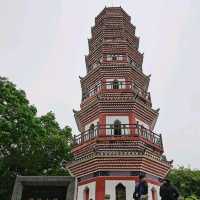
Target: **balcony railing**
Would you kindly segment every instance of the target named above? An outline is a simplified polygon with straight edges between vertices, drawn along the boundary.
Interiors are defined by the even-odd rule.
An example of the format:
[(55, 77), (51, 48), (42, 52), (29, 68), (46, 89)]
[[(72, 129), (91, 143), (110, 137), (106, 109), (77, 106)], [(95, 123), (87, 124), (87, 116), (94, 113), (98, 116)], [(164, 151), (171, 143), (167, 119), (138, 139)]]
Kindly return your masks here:
[(156, 145), (157, 146), (162, 149), (162, 138), (161, 134), (157, 134), (148, 129), (144, 128), (142, 125), (136, 124), (121, 124), (120, 126), (116, 127), (115, 128), (113, 124), (108, 124), (104, 125), (98, 125), (93, 127), (93, 128), (86, 131), (74, 137), (73, 144), (74, 146), (82, 144), (86, 142), (94, 139), (97, 138), (107, 137), (107, 138), (111, 137), (118, 138), (125, 136), (131, 136), (140, 138), (145, 141), (146, 141), (150, 144)]
[(87, 98), (95, 95), (99, 93), (104, 90), (109, 90), (122, 91), (127, 89), (134, 92), (134, 93), (139, 95), (141, 97), (149, 101), (150, 101), (150, 93), (148, 92), (146, 92), (141, 89), (134, 83), (130, 81), (114, 81), (110, 82), (105, 82), (97, 84), (96, 86), (89, 89), (83, 93), (83, 101)]

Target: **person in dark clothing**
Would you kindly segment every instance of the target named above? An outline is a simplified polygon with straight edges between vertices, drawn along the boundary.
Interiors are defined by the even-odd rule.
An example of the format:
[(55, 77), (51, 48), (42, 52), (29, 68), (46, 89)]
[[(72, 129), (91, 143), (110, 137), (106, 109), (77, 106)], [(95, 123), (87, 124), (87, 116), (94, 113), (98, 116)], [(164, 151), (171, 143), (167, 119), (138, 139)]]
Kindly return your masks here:
[(145, 179), (146, 178), (145, 175), (140, 175), (139, 177), (139, 181), (136, 185), (135, 187), (135, 191), (133, 195), (133, 198), (136, 200), (148, 200), (148, 185)]
[(160, 187), (160, 192), (161, 200), (177, 200), (179, 197), (179, 193), (177, 189), (171, 184), (169, 179), (163, 179), (162, 183)]

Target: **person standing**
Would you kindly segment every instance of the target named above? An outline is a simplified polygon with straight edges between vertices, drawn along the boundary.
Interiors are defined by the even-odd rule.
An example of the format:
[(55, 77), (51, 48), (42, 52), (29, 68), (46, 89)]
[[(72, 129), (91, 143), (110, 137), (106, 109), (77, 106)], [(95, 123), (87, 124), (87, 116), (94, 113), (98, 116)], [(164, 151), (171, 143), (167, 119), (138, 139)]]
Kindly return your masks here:
[(179, 197), (179, 193), (177, 189), (176, 190), (175, 186), (172, 185), (169, 179), (164, 179), (163, 178), (162, 183), (160, 187), (160, 193), (159, 191), (161, 198), (161, 200), (177, 200)]
[(136, 200), (148, 200), (148, 184), (147, 184), (145, 175), (140, 175), (139, 177), (139, 181), (136, 185), (135, 187), (135, 191), (133, 195), (133, 198)]

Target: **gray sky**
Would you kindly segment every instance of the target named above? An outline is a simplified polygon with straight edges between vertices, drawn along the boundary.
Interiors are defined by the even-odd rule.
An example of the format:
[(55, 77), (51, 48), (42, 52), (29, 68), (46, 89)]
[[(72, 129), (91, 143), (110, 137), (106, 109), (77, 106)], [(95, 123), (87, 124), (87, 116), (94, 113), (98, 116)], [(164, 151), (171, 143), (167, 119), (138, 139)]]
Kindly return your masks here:
[(81, 1), (75, 0), (71, 1), (67, 0), (0, 0), (0, 75), (6, 76), (20, 88), (25, 90), (32, 105), (33, 104), (37, 106), (39, 115), (44, 114), (51, 110), (56, 114), (57, 119), (62, 126), (66, 124), (71, 126), (76, 133), (77, 131), (75, 121), (74, 121), (72, 109), (79, 109), (81, 94), (78, 76), (84, 76), (86, 72), (85, 68), (84, 57), (88, 52), (87, 38), (90, 38), (90, 29), (94, 24), (94, 17), (106, 6), (122, 6), (132, 18), (132, 22), (136, 27), (136, 35), (140, 37), (140, 51), (144, 53), (144, 60), (143, 69), (146, 74), (152, 74), (151, 78), (150, 87), (154, 108), (161, 107), (160, 116), (156, 128), (157, 131), (163, 134), (165, 149), (167, 155), (169, 159), (174, 159), (176, 165), (181, 165), (190, 166), (193, 168), (200, 168), (200, 92), (199, 84), (200, 62), (200, 0), (154, 0), (150, 1), (146, 0), (87, 0)]

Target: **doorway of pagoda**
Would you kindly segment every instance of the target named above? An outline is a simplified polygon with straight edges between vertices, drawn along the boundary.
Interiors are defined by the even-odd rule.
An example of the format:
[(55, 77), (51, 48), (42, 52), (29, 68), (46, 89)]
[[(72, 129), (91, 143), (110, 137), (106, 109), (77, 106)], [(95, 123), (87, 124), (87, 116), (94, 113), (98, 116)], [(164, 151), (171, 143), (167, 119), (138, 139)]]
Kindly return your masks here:
[(91, 124), (89, 128), (89, 139), (93, 138), (94, 136), (94, 131), (95, 127), (94, 124)]
[(87, 186), (84, 191), (83, 198), (84, 196), (84, 200), (89, 200), (89, 188)]
[(119, 120), (115, 120), (114, 123), (114, 135), (121, 135), (121, 122)]
[(116, 200), (126, 200), (126, 189), (124, 185), (120, 183), (116, 186)]
[(114, 80), (113, 83), (113, 89), (119, 89), (119, 81), (118, 80)]

